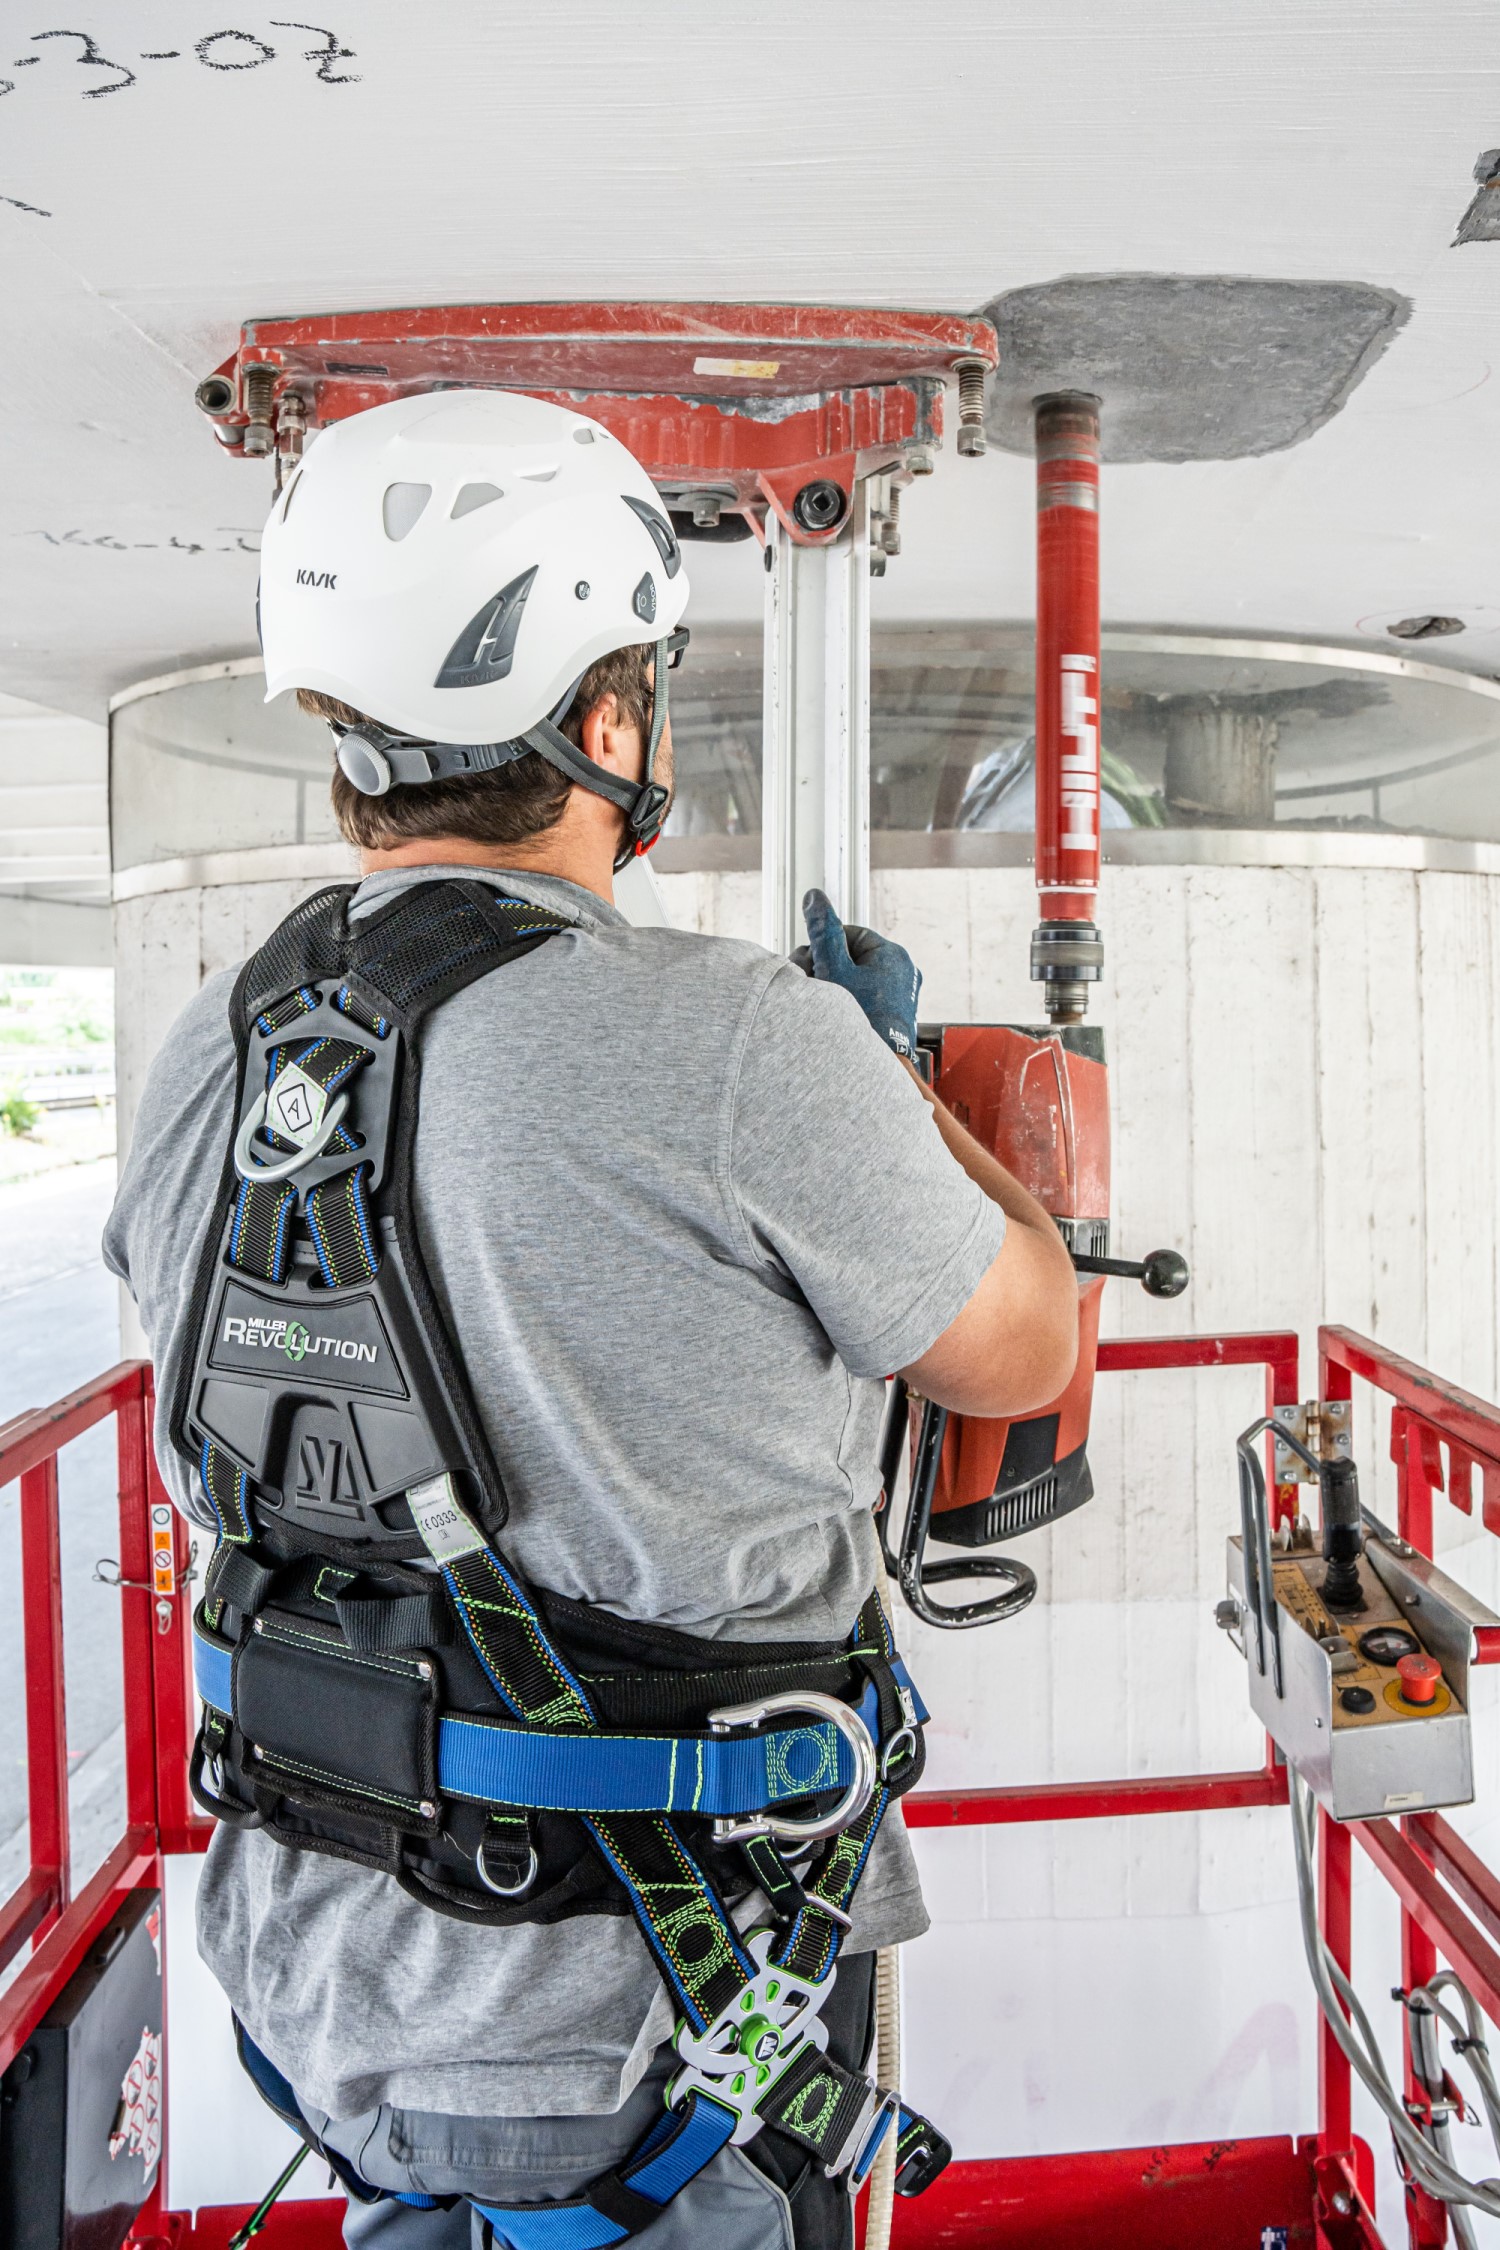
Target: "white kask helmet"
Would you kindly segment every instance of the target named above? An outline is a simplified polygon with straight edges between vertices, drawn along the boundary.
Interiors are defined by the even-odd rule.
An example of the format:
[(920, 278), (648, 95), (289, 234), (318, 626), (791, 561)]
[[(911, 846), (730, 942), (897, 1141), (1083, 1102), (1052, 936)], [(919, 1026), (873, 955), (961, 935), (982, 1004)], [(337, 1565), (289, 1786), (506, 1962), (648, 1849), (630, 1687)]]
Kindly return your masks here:
[[(659, 495), (633, 456), (599, 424), (554, 404), (517, 393), (466, 390), (402, 398), (334, 424), (318, 438), (274, 505), (263, 535), (259, 617), (268, 700), (292, 687), (319, 690), (369, 715), (374, 724), (340, 731), (339, 765), (358, 789), (375, 796), (398, 784), (482, 773), (535, 750), (574, 781), (615, 802), (628, 815), (626, 857), (655, 841), (669, 800), (652, 775), (666, 709), (666, 674), (687, 640), (677, 629), (690, 593), (678, 543)], [(656, 643), (655, 696), (644, 782), (639, 786), (597, 767), (558, 730), (583, 674), (601, 655), (638, 642)]]

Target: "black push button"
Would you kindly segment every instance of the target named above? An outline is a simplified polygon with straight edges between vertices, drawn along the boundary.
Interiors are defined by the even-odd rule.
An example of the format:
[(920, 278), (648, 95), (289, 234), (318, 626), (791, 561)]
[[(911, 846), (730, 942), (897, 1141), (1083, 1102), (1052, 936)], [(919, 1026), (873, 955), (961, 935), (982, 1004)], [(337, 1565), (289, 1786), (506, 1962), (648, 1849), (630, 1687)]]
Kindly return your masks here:
[(1340, 1703), (1345, 1710), (1353, 1714), (1364, 1715), (1374, 1710), (1376, 1698), (1369, 1689), (1358, 1686), (1351, 1686), (1340, 1690)]

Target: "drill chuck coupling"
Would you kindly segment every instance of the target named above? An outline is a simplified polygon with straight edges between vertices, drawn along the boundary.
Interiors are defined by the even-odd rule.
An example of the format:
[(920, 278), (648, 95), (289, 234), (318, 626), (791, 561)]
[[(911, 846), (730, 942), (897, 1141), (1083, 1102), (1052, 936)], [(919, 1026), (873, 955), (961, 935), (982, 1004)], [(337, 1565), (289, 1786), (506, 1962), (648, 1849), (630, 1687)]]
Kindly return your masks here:
[(1357, 1611), (1365, 1606), (1357, 1565), (1364, 1549), (1357, 1470), (1352, 1459), (1339, 1458), (1319, 1463), (1324, 1556), (1328, 1566), (1320, 1591), (1325, 1605), (1330, 1611)]
[(1042, 921), (1033, 932), (1030, 959), (1032, 980), (1044, 983), (1049, 1020), (1055, 1023), (1081, 1022), (1087, 1007), (1087, 985), (1100, 981), (1103, 965), (1103, 942), (1096, 924), (1082, 921)]

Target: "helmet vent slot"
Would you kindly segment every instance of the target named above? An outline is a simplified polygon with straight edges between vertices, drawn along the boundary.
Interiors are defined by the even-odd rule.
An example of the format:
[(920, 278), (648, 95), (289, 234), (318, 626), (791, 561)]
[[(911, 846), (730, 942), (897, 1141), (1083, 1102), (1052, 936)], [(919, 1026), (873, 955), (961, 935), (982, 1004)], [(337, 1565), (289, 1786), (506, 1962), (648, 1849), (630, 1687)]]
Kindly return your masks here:
[(558, 465), (554, 463), (520, 471), (520, 476), (527, 481), (539, 482), (549, 482), (558, 474)]
[(424, 483), (397, 482), (387, 487), (382, 500), (382, 516), (387, 537), (394, 542), (402, 541), (416, 525), (431, 498), (432, 486)]
[(457, 520), (503, 498), (503, 490), (489, 482), (472, 482), (464, 485), (455, 499), (450, 512), (450, 520)]

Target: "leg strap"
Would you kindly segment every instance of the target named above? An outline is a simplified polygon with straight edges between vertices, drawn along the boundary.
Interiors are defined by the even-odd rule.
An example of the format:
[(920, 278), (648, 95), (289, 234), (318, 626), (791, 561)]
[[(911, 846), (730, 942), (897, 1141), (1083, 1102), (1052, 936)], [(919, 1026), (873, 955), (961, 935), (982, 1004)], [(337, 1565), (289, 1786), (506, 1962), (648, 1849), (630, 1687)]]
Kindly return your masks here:
[(592, 2183), (586, 2194), (565, 2202), (505, 2207), (475, 2201), (474, 2206), (492, 2227), (497, 2250), (603, 2250), (643, 2230), (707, 2165), (732, 2138), (735, 2116), (704, 2096), (695, 2095), (659, 2120), (622, 2166)]

